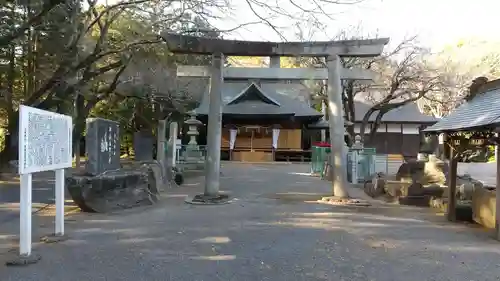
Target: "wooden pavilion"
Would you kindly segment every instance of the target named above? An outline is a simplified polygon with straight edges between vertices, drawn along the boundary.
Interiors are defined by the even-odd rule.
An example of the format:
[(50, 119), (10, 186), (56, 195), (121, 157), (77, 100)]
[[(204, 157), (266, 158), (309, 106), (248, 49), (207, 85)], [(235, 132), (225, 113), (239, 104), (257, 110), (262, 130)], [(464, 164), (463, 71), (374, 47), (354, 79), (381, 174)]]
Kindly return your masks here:
[[(500, 79), (489, 82), (483, 85), (476, 91), (471, 93), (467, 102), (432, 126), (428, 127), (424, 132), (434, 134), (444, 134), (447, 147), (445, 155), (449, 162), (448, 206), (447, 211), (448, 219), (452, 221), (456, 220), (456, 184), (458, 157), (464, 150), (473, 146), (480, 146), (495, 145), (498, 151), (500, 143), (500, 139), (498, 135), (500, 131)], [(491, 217), (495, 219), (495, 237), (500, 241), (500, 160), (497, 152), (497, 169), (496, 192), (490, 192), (489, 198), (473, 198), (473, 216), (476, 221), (483, 215), (482, 212), (489, 212)], [(474, 191), (474, 195), (480, 192)]]

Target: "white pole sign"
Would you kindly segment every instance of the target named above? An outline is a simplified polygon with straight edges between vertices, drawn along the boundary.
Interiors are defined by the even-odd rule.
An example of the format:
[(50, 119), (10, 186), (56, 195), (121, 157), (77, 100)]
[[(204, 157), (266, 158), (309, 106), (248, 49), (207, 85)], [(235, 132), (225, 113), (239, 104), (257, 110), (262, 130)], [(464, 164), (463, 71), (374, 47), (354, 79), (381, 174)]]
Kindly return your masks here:
[(21, 105), (19, 111), (19, 171), (21, 183), (20, 206), (20, 255), (28, 257), (31, 253), (31, 230), (32, 192), (32, 173), (55, 170), (56, 223), (55, 230), (55, 235), (64, 235), (64, 169), (72, 167), (72, 117)]

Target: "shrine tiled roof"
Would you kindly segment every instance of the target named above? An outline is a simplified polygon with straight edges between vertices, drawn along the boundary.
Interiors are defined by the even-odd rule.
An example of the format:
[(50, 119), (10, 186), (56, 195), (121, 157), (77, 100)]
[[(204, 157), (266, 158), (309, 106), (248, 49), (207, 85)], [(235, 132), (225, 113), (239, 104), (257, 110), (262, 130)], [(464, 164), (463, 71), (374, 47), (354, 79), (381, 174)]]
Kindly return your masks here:
[(482, 93), (477, 94), (476, 97), (460, 106), (451, 113), (432, 126), (428, 127), (423, 131), (427, 132), (442, 132), (465, 131), (482, 128), (500, 126), (500, 88), (494, 88)]
[[(313, 129), (329, 129), (329, 122), (325, 120), (322, 119), (314, 123), (307, 125), (308, 128)], [(348, 126), (353, 124), (353, 123), (349, 121), (344, 119), (344, 126)]]
[[(223, 84), (222, 100), (223, 104), (222, 114), (241, 115), (275, 115), (320, 118), (322, 114), (310, 107), (307, 103), (279, 93), (273, 84), (266, 84), (258, 85), (253, 83), (243, 82), (227, 82)], [(198, 108), (193, 111), (197, 114), (207, 115), (209, 106), (209, 94), (207, 89)]]
[[(237, 96), (241, 96), (244, 90), (252, 84), (247, 81), (225, 81), (223, 89), (223, 113), (228, 114), (251, 115), (276, 115), (309, 116), (319, 117), (323, 115), (310, 107), (305, 101), (309, 93), (308, 88), (301, 84), (268, 82), (263, 82), (257, 87), (261, 90), (262, 98), (255, 103), (240, 100)], [(421, 113), (415, 103), (410, 103), (398, 108), (390, 111), (383, 116), (382, 122), (393, 123), (425, 123), (429, 124), (437, 122), (437, 118)], [(208, 115), (209, 95), (209, 87), (201, 87), (197, 85), (189, 90), (195, 99), (200, 101), (198, 108), (194, 110), (196, 114), (204, 115)], [(355, 122), (361, 122), (365, 113), (372, 107), (368, 101), (355, 100)], [(376, 112), (370, 117), (369, 121), (374, 121), (376, 116)], [(273, 101), (277, 104), (272, 106)], [(231, 101), (233, 100), (238, 101), (237, 103)], [(233, 104), (228, 106), (229, 102)]]
[[(426, 115), (421, 112), (420, 111), (416, 103), (412, 102), (392, 110), (386, 113), (382, 118), (381, 122), (394, 123), (434, 123), (438, 121), (438, 119), (432, 116)], [(371, 107), (371, 106), (368, 102), (364, 102), (357, 100), (354, 101), (355, 111), (355, 121), (360, 123), (363, 119), (364, 115)], [(377, 111), (371, 115), (369, 121), (375, 121), (377, 115)]]

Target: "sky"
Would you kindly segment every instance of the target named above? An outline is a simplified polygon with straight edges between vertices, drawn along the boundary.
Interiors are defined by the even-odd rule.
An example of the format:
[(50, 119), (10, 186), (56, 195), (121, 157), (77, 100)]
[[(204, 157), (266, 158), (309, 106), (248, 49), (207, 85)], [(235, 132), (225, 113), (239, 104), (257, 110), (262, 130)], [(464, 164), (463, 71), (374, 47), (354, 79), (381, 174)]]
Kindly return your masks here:
[[(500, 11), (500, 0), (364, 0), (361, 4), (340, 6), (336, 5), (325, 8), (326, 12), (333, 15), (333, 20), (328, 20), (328, 35), (316, 33), (313, 39), (320, 40), (327, 40), (344, 30), (362, 29), (361, 33), (365, 35), (376, 35), (380, 37), (390, 37), (393, 44), (405, 38), (417, 35), (419, 41), (422, 45), (436, 49), (448, 44), (455, 44), (462, 39), (476, 38), (485, 40), (500, 41), (500, 31), (498, 27), (498, 11)], [(262, 25), (252, 27), (226, 37), (250, 40), (279, 41), (279, 36), (269, 28)], [(249, 21), (244, 15), (250, 15), (246, 4), (241, 4), (236, 16), (237, 20), (229, 19), (222, 22), (221, 26), (227, 26), (236, 22)], [(294, 32), (290, 31), (286, 38), (290, 40), (294, 39)], [(282, 0), (279, 5), (286, 5), (289, 0)], [(296, 4), (309, 0), (296, 0)], [(232, 2), (243, 2), (246, 0), (232, 0)], [(285, 26), (287, 20), (281, 19)], [(280, 23), (280, 18), (275, 20)]]
[[(362, 0), (361, 4), (349, 5), (322, 5), (322, 9), (331, 16), (331, 19), (324, 17), (326, 28), (313, 34), (309, 39), (314, 40), (330, 40), (344, 30), (352, 36), (361, 35), (365, 37), (389, 37), (391, 41), (390, 45), (396, 45), (405, 38), (417, 36), (420, 45), (438, 50), (447, 45), (456, 45), (460, 40), (473, 38), (483, 40), (500, 42), (500, 31), (498, 27), (498, 11), (500, 11), (500, 0)], [(243, 23), (252, 22), (257, 19), (250, 10), (246, 0), (229, 0), (233, 8), (230, 12), (218, 13), (221, 19), (211, 22), (220, 29), (229, 29)], [(228, 39), (237, 39), (263, 41), (282, 41), (279, 35), (267, 26), (262, 24), (239, 29), (223, 36)], [(277, 17), (270, 20), (275, 24), (290, 27), (281, 32), (288, 41), (298, 40), (296, 33), (297, 29), (289, 19), (284, 17)], [(296, 12), (290, 0), (255, 0), (268, 3), (275, 3), (288, 13)], [(322, 0), (291, 0), (307, 7), (312, 7), (304, 4)], [(302, 30), (311, 30), (305, 21), (300, 24)], [(121, 0), (99, 0), (110, 4)], [(257, 9), (259, 14), (265, 15), (266, 11), (262, 9)], [(225, 0), (210, 0), (214, 2), (222, 2)], [(342, 1), (354, 1), (352, 0), (338, 0)]]

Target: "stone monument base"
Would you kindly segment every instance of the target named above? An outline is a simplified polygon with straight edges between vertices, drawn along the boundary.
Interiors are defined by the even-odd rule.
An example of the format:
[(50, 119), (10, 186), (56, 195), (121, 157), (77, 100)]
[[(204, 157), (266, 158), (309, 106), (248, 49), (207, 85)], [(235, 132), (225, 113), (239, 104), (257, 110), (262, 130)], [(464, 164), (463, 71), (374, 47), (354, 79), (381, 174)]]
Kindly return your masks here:
[(96, 176), (84, 174), (79, 175), (77, 174), (66, 178), (66, 185), (73, 200), (82, 211), (102, 213), (146, 205), (151, 205), (158, 201), (160, 193), (165, 189), (166, 183), (165, 177), (160, 166), (150, 163), (133, 163), (132, 165), (113, 171), (108, 171)]

